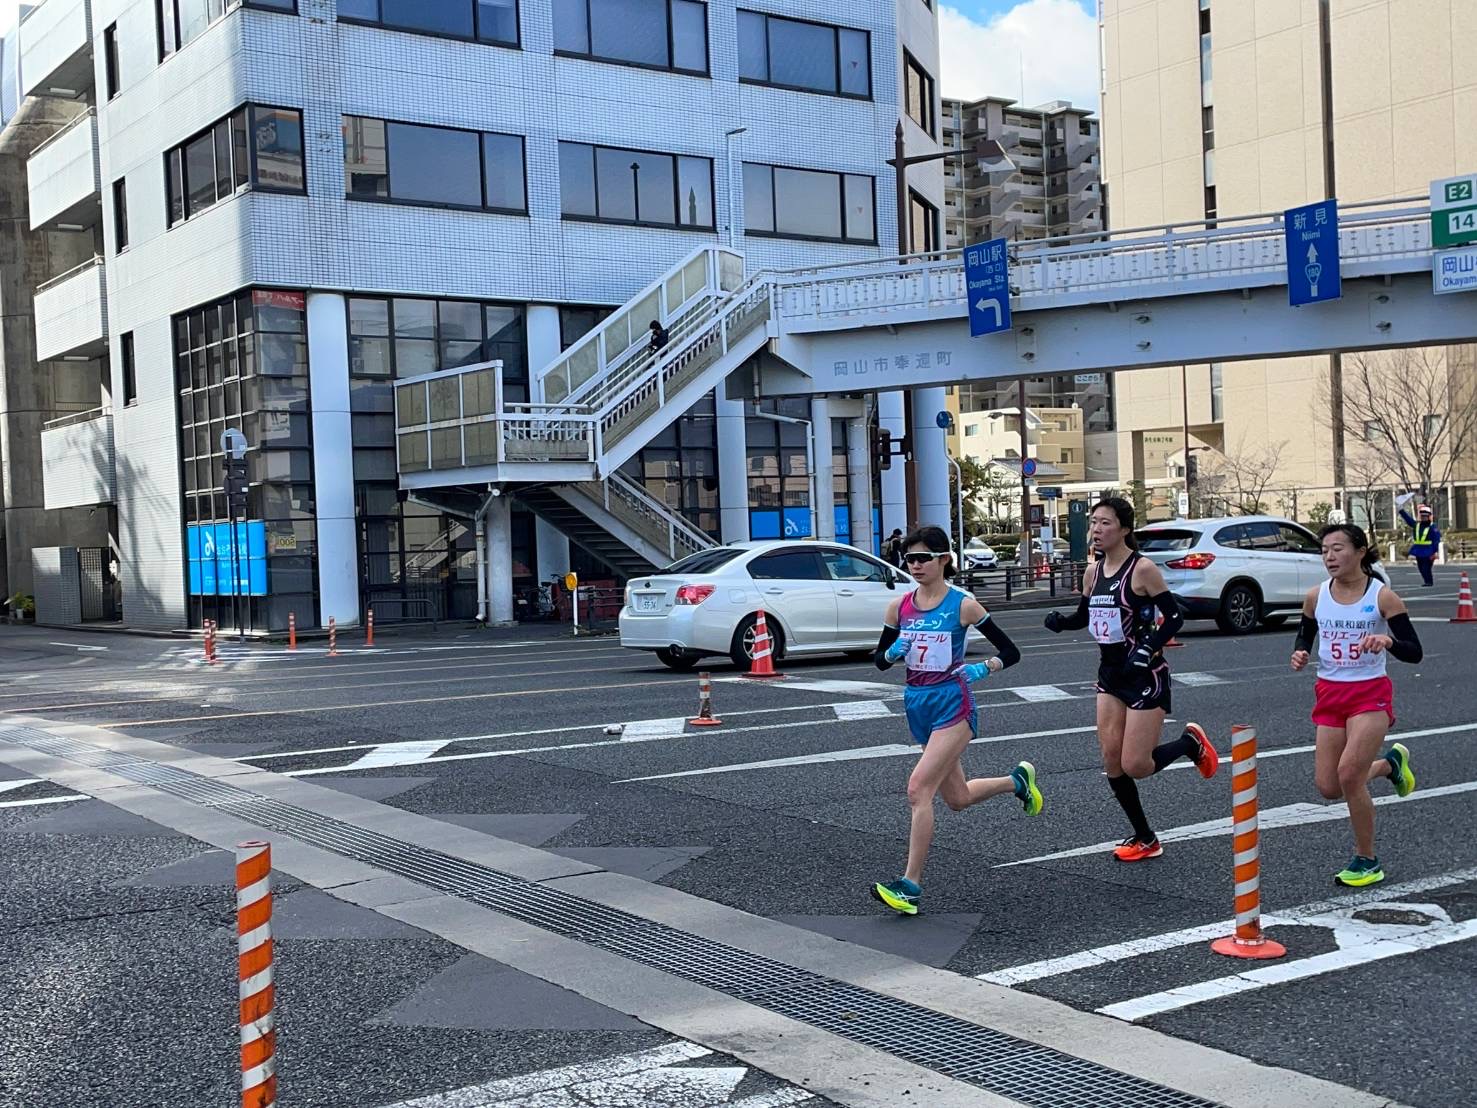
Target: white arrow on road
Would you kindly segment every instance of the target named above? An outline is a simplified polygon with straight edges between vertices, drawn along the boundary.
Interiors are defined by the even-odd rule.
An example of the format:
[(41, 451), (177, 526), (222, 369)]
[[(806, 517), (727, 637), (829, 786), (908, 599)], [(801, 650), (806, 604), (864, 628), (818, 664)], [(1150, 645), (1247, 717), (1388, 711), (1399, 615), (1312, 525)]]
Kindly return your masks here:
[(1001, 307), (998, 301), (994, 299), (981, 298), (975, 305), (976, 310), (982, 313), (991, 309), (994, 314), (994, 324), (997, 328), (1002, 325), (1002, 314)]

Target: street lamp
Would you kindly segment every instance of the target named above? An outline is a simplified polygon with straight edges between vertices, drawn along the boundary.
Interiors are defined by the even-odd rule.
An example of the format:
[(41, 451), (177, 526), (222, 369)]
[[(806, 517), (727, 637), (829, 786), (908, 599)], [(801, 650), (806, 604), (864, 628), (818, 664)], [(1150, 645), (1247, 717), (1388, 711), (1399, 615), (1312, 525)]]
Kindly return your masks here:
[(747, 131), (747, 127), (737, 127), (725, 132), (726, 162), (728, 185), (728, 244), (731, 249), (736, 249), (736, 188), (734, 168), (734, 159), (735, 139)]

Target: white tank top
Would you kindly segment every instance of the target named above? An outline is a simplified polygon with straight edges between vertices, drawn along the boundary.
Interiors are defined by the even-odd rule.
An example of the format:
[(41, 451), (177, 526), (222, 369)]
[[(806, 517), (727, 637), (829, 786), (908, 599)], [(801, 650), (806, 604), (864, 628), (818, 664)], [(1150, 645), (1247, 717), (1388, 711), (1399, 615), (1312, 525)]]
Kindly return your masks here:
[(1315, 614), (1319, 629), (1319, 679), (1340, 682), (1357, 682), (1377, 679), (1386, 676), (1386, 652), (1364, 653), (1358, 645), (1367, 634), (1389, 635), (1388, 623), (1380, 614), (1378, 596), (1384, 585), (1378, 578), (1371, 578), (1362, 598), (1351, 604), (1340, 604), (1331, 595), (1331, 578), (1320, 586)]

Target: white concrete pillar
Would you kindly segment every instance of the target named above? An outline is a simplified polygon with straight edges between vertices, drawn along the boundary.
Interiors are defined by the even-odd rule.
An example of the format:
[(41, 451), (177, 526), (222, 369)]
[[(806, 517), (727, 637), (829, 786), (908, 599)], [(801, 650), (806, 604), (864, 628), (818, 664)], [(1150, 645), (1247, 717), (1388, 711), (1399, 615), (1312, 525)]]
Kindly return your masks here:
[(920, 525), (932, 524), (942, 527), (949, 535), (956, 532), (951, 523), (953, 514), (950, 490), (950, 469), (947, 453), (947, 432), (938, 426), (936, 417), (946, 406), (946, 392), (941, 386), (913, 390), (913, 452), (918, 501), (916, 519)]
[[(905, 462), (901, 456), (894, 456), (891, 467), (881, 473), (881, 496), (882, 533), (884, 537), (896, 529), (902, 529), (906, 533), (911, 529), (908, 514)], [(877, 395), (879, 426), (891, 432), (894, 443), (900, 442), (905, 435), (904, 398), (902, 392), (886, 392)]]
[(826, 397), (818, 396), (812, 399), (811, 410), (815, 475), (814, 482), (814, 509), (816, 521), (816, 538), (831, 542), (836, 540), (832, 423), (830, 403)]
[(358, 625), (360, 602), (355, 515), (346, 304), (341, 294), (314, 292), (307, 295), (306, 311), (312, 416), (314, 488), (317, 516), (317, 554), (321, 621), (325, 625), (332, 616), (340, 628)]
[(491, 497), (483, 517), (487, 568), (488, 624), (494, 626), (504, 626), (513, 623), (513, 571), (511, 521), (511, 501), (507, 495)]
[(727, 399), (724, 386), (720, 385), (715, 392), (719, 486), (720, 532), (722, 541), (726, 543), (746, 541), (750, 538), (746, 440), (745, 408), (744, 401)]
[(850, 498), (851, 545), (876, 553), (872, 531), (872, 466), (868, 421), (864, 416), (848, 420), (847, 433)]
[(555, 305), (528, 304), (525, 309), (525, 325), (530, 386), (530, 398), (532, 402), (543, 403), (544, 399), (539, 373), (561, 355), (561, 335), (559, 309)]
[(535, 517), (536, 568), (538, 583), (543, 584), (555, 577), (563, 577), (570, 569), (570, 540), (557, 528), (543, 519)]

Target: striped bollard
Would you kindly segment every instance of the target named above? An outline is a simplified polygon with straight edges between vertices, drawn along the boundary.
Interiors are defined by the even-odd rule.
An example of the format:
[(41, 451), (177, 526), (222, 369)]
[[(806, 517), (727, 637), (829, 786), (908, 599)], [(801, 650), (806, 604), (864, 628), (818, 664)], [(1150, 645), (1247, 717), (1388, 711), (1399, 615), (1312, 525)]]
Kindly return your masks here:
[(236, 886), (237, 890), (239, 1014), (242, 1108), (268, 1108), (276, 1102), (273, 963), (273, 945), (271, 937), (270, 844), (263, 841), (247, 841), (236, 846)]
[(288, 651), (295, 651), (297, 647), (297, 638), (296, 631), (295, 612), (289, 612), (289, 629)]
[(698, 716), (688, 719), (689, 725), (709, 727), (722, 725), (722, 720), (714, 715), (711, 700), (711, 677), (709, 672), (701, 672), (699, 676), (700, 690), (700, 702)]
[(216, 651), (216, 620), (204, 620), (204, 635), (205, 657), (208, 664), (218, 664), (219, 660)]
[(374, 641), (374, 620), (372, 608), (367, 609), (366, 628), (366, 646), (372, 646)]
[(337, 656), (336, 643), (336, 618), (332, 616), (329, 617), (328, 635), (329, 647), (328, 646), (327, 656)]
[(1286, 950), (1282, 944), (1264, 937), (1261, 931), (1259, 877), (1259, 832), (1255, 728), (1233, 726), (1232, 749), (1233, 828), (1235, 934), (1211, 942), (1211, 949), (1219, 954), (1246, 959), (1269, 959), (1285, 956)]

